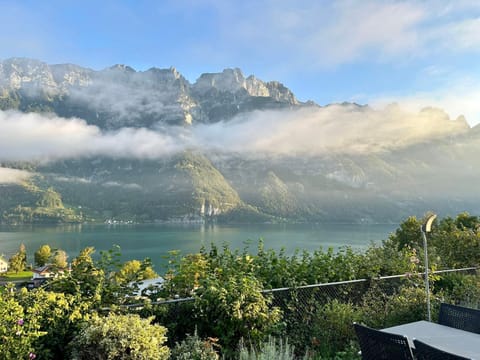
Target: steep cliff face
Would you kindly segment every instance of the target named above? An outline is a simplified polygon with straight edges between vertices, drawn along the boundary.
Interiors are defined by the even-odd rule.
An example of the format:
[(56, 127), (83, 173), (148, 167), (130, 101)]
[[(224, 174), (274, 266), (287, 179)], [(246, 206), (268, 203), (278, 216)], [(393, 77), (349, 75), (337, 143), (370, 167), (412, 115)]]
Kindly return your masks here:
[(240, 96), (265, 97), (271, 98), (273, 101), (277, 101), (292, 105), (296, 105), (300, 104), (291, 91), (282, 84), (276, 81), (272, 81), (266, 83), (252, 75), (245, 77), (240, 69), (236, 68), (234, 69), (226, 69), (219, 73), (210, 73), (202, 74), (192, 87), (195, 92), (200, 98), (213, 89), (219, 92), (225, 92), (234, 94), (238, 93)]
[(24, 111), (49, 111), (65, 117), (79, 117), (104, 129), (118, 129), (125, 126), (154, 128), (169, 125), (178, 125), (187, 126), (197, 122), (206, 123), (227, 120), (241, 112), (262, 109), (301, 105), (292, 92), (278, 82), (264, 82), (252, 76), (246, 78), (239, 69), (226, 69), (220, 73), (204, 74), (192, 85), (174, 68), (164, 69), (152, 68), (145, 71), (136, 71), (127, 65), (116, 65), (100, 71), (96, 71), (69, 64), (51, 65), (32, 59), (14, 58), (0, 62), (0, 109), (18, 109)]
[(256, 110), (271, 109), (275, 109), (302, 105), (295, 97), (293, 93), (281, 83), (275, 81), (266, 83), (252, 76), (245, 78), (240, 69), (226, 69), (220, 73), (216, 73), (202, 74), (195, 84), (192, 87), (192, 96), (200, 105), (205, 115), (201, 120), (211, 122), (226, 120), (240, 113)]
[(58, 92), (57, 84), (48, 65), (42, 62), (36, 60), (19, 58), (12, 58), (0, 63), (0, 85), (3, 90), (23, 90), (28, 94), (29, 91), (41, 91), (54, 94)]

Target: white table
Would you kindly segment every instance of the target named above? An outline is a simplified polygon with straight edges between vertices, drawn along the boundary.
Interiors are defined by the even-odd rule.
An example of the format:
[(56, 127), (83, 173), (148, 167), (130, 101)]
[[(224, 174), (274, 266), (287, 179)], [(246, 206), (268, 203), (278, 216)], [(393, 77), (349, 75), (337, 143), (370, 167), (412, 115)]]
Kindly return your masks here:
[(382, 331), (407, 336), (412, 348), (413, 346), (413, 338), (435, 347), (448, 352), (466, 357), (480, 360), (480, 334), (473, 333), (426, 321), (415, 322), (388, 328), (382, 329)]

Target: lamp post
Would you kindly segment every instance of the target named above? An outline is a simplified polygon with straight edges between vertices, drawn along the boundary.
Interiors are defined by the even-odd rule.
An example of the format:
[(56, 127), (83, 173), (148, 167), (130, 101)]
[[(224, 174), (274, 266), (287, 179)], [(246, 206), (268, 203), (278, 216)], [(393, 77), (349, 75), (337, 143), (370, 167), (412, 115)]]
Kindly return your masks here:
[(432, 214), (427, 217), (426, 221), (422, 224), (421, 228), (421, 232), (423, 237), (424, 255), (425, 273), (425, 287), (426, 293), (427, 309), (427, 313), (428, 321), (431, 321), (430, 299), (429, 280), (429, 273), (428, 254), (428, 250), (426, 233), (431, 232), (431, 228), (433, 222), (437, 216), (436, 214)]

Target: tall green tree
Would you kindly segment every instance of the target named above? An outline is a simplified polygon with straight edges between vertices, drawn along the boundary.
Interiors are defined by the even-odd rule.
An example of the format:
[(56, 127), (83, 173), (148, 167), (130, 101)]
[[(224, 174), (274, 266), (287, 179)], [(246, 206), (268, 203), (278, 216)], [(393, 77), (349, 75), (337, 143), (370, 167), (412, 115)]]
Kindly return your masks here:
[(402, 223), (395, 233), (390, 236), (390, 240), (397, 245), (398, 250), (400, 250), (407, 246), (413, 248), (417, 248), (417, 249), (422, 247), (422, 237), (420, 228), (423, 223), (414, 216), (411, 216)]
[(36, 265), (38, 266), (42, 266), (46, 265), (49, 261), (52, 255), (51, 249), (49, 245), (45, 244), (40, 247), (34, 254), (34, 260)]
[(81, 251), (77, 257), (72, 262), (72, 267), (71, 276), (75, 281), (79, 287), (79, 292), (82, 297), (85, 297), (94, 302), (101, 302), (101, 296), (105, 279), (105, 272), (97, 266), (92, 258), (92, 256), (95, 251), (94, 247), (87, 247)]
[(454, 219), (448, 217), (440, 221), (439, 225), (432, 234), (430, 243), (434, 246), (439, 259), (438, 258), (439, 265), (443, 268), (451, 268), (477, 266), (480, 262), (480, 222), (477, 216), (471, 216), (467, 213), (461, 213)]
[(24, 268), (22, 260), (18, 252), (9, 259), (9, 267), (10, 271), (17, 273), (21, 271), (23, 271)]
[(17, 273), (24, 270), (26, 267), (26, 249), (24, 244), (21, 244), (18, 252), (13, 255), (9, 260), (9, 266), (10, 270), (15, 272)]

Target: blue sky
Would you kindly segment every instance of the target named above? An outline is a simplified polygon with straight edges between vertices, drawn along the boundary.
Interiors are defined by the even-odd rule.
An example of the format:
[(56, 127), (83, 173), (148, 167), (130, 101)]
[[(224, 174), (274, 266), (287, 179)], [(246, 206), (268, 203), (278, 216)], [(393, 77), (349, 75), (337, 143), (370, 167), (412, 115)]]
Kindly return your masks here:
[(175, 67), (192, 83), (202, 72), (218, 72), (227, 67), (239, 67), (246, 75), (253, 74), (263, 80), (278, 80), (291, 89), (300, 100), (313, 100), (322, 105), (334, 102), (351, 101), (381, 107), (390, 102), (397, 102), (408, 108), (416, 109), (426, 106), (435, 106), (445, 109), (453, 119), (463, 113), (472, 126), (480, 122), (480, 2), (459, 0), (386, 1), (360, 0), (331, 1), (313, 0), (216, 0), (56, 1), (0, 1), (0, 60), (12, 57), (31, 57), (50, 63), (73, 63), (99, 70), (117, 63), (130, 65), (137, 70), (145, 70), (151, 67)]

